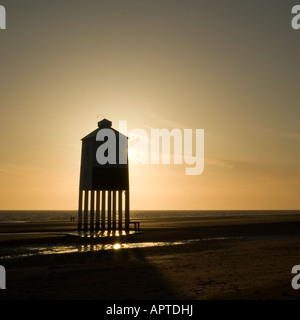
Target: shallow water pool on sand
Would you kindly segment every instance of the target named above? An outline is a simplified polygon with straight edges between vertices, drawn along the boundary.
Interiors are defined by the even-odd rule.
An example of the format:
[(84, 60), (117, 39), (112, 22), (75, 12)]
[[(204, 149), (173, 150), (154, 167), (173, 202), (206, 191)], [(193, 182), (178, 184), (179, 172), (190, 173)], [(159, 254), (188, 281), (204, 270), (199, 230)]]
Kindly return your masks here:
[(47, 246), (47, 247), (31, 245), (23, 246), (16, 248), (11, 248), (8, 253), (1, 256), (1, 259), (10, 259), (33, 256), (40, 255), (64, 254), (73, 253), (92, 252), (110, 250), (135, 249), (136, 248), (162, 247), (173, 246), (188, 245), (195, 244), (207, 241), (237, 240), (245, 239), (243, 237), (212, 237), (210, 238), (194, 239), (179, 241), (171, 241), (149, 242), (127, 243), (101, 244), (91, 244), (69, 245), (63, 245)]

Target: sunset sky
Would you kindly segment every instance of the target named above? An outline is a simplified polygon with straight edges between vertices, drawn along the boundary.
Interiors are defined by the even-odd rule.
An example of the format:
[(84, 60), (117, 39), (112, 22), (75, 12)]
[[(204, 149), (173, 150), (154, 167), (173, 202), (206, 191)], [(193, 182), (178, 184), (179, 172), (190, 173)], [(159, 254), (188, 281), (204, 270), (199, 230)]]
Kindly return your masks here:
[(130, 165), (131, 209), (300, 209), (300, 31), (291, 28), (291, 8), (300, 1), (276, 0), (105, 0), (25, 0), (0, 0), (7, 12), (7, 30), (0, 30), (0, 97), (1, 115), (0, 138), (0, 210), (50, 209), (77, 209), (81, 148), (81, 139), (97, 127), (97, 122), (104, 117), (112, 121), (116, 130), (120, 120), (128, 121), (128, 131), (139, 127), (150, 133), (150, 129), (205, 129), (205, 168), (201, 175), (185, 176), (186, 165)]

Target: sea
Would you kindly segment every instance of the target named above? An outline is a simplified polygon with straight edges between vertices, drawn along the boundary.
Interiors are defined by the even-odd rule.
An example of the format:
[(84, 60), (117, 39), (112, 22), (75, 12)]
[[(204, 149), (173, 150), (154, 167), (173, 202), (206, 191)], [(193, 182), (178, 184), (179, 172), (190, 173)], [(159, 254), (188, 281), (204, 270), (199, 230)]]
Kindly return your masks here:
[[(149, 220), (158, 221), (172, 218), (176, 219), (183, 218), (200, 218), (198, 217), (208, 218), (244, 217), (267, 216), (293, 214), (300, 214), (300, 210), (131, 210), (130, 213), (131, 220), (140, 220), (138, 221)], [(77, 218), (78, 214), (76, 210), (0, 210), (0, 223), (17, 223), (40, 222), (70, 221), (71, 217)]]
[[(25, 244), (20, 246), (4, 245), (0, 246), (0, 262), (9, 259), (21, 258), (25, 257), (58, 254), (78, 253), (94, 251), (113, 250), (120, 250), (138, 248), (172, 246), (189, 245), (202, 243), (205, 241), (223, 241), (232, 237), (213, 237), (209, 238), (192, 239), (181, 241), (146, 242), (130, 243), (116, 242), (112, 244), (56, 245), (50, 245), (44, 246), (33, 244)], [(131, 220), (156, 222), (166, 222), (171, 219), (190, 218), (209, 218), (227, 218), (275, 216), (300, 214), (300, 210), (216, 210), (154, 210), (131, 210), (130, 214)], [(71, 221), (72, 216), (77, 218), (77, 211), (73, 210), (65, 211), (61, 210), (49, 211), (43, 210), (29, 211), (8, 211), (2, 210), (0, 213), (0, 223), (23, 223), (38, 222)], [(242, 237), (235, 237), (237, 241)]]

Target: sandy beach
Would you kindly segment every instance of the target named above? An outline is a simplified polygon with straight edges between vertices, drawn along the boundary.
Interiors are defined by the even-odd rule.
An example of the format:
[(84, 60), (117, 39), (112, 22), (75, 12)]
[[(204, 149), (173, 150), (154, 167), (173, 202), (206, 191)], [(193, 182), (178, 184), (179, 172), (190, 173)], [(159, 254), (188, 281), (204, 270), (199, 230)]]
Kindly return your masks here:
[[(72, 300), (76, 299), (93, 300), (235, 300), (271, 300), (300, 299), (300, 290), (294, 290), (291, 286), (292, 275), (291, 270), (294, 265), (300, 264), (300, 214), (287, 214), (268, 217), (238, 217), (234, 219), (173, 219), (169, 221), (141, 221), (142, 233), (127, 236), (103, 238), (81, 238), (67, 234), (76, 230), (76, 223), (62, 222), (17, 224), (9, 223), (0, 225), (0, 264), (6, 267), (7, 290), (0, 290), (0, 299), (14, 299), (19, 300), (40, 299)], [(10, 252), (22, 253), (27, 246), (46, 247), (56, 246), (67, 247), (71, 245), (81, 248), (81, 252), (36, 255), (7, 258)], [(106, 250), (99, 250), (99, 244), (125, 244), (125, 248)]]

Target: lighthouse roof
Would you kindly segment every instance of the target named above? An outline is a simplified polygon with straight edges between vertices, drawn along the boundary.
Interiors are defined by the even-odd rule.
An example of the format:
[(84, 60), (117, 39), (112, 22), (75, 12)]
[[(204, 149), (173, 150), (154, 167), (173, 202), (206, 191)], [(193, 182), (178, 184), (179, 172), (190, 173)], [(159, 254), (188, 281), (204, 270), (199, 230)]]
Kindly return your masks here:
[(105, 119), (105, 118), (98, 122), (98, 128), (93, 131), (81, 139), (82, 140), (91, 139), (95, 139), (97, 134), (99, 130), (104, 129), (110, 129), (114, 131), (117, 136), (121, 135), (126, 136), (124, 135), (118, 131), (116, 129), (112, 128), (112, 121)]

